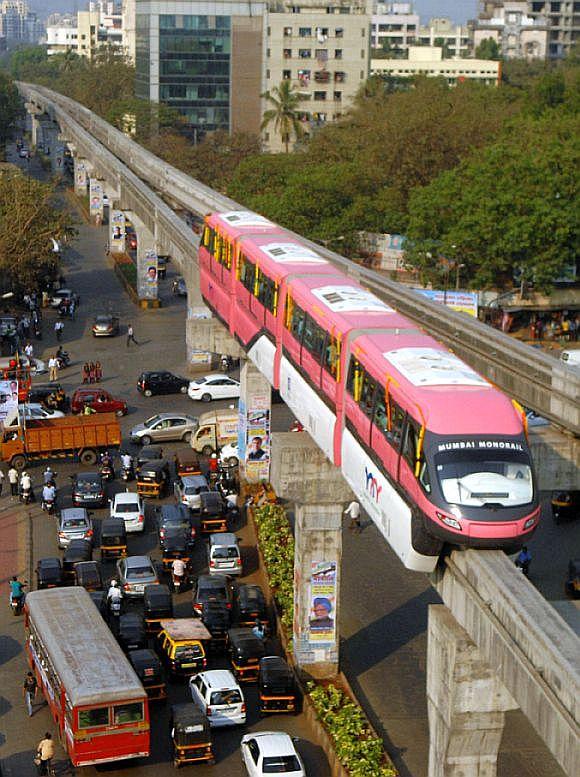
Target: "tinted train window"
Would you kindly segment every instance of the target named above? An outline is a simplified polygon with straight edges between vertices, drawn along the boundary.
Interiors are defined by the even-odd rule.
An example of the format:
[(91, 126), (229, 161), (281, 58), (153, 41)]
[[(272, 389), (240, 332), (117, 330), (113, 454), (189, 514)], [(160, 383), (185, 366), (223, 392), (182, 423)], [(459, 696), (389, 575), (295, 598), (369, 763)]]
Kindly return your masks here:
[(202, 237), (202, 245), (207, 248), (211, 251), (213, 247), (213, 243), (214, 231), (209, 225), (205, 225)]
[(289, 330), (300, 343), (304, 327), (305, 312), (300, 307), (293, 303), (292, 308), (292, 313), (289, 319)]
[(367, 417), (371, 418), (373, 414), (375, 393), (377, 389), (377, 383), (371, 378), (369, 374), (365, 372), (363, 376), (359, 405), (361, 409)]
[(250, 293), (254, 294), (255, 274), (255, 265), (250, 262), (244, 257), (240, 255), (239, 272), (239, 279), (243, 285)]
[(340, 339), (331, 335), (328, 335), (326, 342), (324, 362), (323, 366), (336, 380), (340, 380), (340, 359), (341, 347)]
[(303, 345), (319, 363), (321, 360), (326, 332), (308, 315), (306, 315), (304, 330)]
[(257, 298), (272, 314), (276, 315), (277, 309), (278, 285), (271, 279), (259, 270), (258, 269)]

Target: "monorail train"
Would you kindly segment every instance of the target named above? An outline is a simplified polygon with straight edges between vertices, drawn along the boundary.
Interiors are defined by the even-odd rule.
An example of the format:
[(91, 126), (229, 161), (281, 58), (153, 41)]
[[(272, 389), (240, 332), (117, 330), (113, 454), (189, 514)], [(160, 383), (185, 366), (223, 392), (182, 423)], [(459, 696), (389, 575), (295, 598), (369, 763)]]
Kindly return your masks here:
[(207, 215), (199, 251), (201, 293), (208, 305), (240, 343), (328, 457), (342, 472), (364, 507), (406, 567), (417, 571), (432, 572), (445, 543), (461, 547), (517, 549), (536, 529), (540, 513), (536, 484), (527, 438), (525, 415), (521, 408), (434, 339), (286, 231), (256, 213), (241, 211)]

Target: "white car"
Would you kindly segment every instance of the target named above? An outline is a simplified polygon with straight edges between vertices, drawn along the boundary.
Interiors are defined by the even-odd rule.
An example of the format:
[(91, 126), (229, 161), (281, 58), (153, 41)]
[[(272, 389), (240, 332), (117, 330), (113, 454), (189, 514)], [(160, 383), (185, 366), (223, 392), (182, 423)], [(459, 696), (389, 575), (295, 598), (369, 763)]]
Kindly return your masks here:
[(239, 462), (238, 448), (237, 443), (231, 443), (227, 444), (221, 448), (219, 456), (220, 463), (227, 466), (237, 466)]
[(211, 727), (217, 727), (233, 725), (243, 725), (246, 721), (246, 705), (242, 691), (232, 673), (228, 670), (210, 670), (193, 675), (189, 681), (190, 692), (193, 701), (208, 717)]
[(51, 308), (58, 308), (64, 300), (76, 298), (75, 293), (71, 289), (67, 288), (61, 288), (54, 292), (50, 302)]
[(260, 777), (274, 773), (280, 777), (306, 777), (305, 767), (295, 748), (293, 740), (288, 734), (281, 732), (262, 731), (243, 736), (241, 742), (241, 752), (243, 762), (250, 777)]
[[(54, 418), (61, 418), (66, 415), (61, 411), (48, 409), (38, 403), (27, 403), (19, 405), (19, 414), (24, 416), (25, 420), (29, 421), (38, 420), (42, 420)], [(11, 425), (18, 425), (18, 419), (15, 419)]]
[(199, 400), (207, 402), (218, 399), (240, 398), (240, 383), (236, 380), (224, 374), (218, 373), (197, 378), (191, 381), (188, 388), (188, 396), (193, 400)]
[(136, 493), (127, 491), (115, 494), (114, 498), (110, 502), (110, 513), (111, 517), (121, 518), (124, 521), (127, 533), (132, 533), (143, 532), (145, 527), (145, 515), (144, 500)]

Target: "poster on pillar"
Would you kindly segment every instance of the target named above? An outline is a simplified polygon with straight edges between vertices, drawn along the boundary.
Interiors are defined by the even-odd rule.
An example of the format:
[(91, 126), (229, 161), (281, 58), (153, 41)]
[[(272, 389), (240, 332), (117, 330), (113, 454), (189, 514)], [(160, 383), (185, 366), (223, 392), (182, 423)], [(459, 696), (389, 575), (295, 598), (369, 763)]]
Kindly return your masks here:
[(268, 396), (253, 395), (252, 400), (252, 407), (247, 409), (245, 416), (245, 449), (243, 453), (245, 465), (246, 478), (254, 482), (262, 480), (269, 480), (270, 456), (270, 419), (269, 400)]
[(91, 217), (98, 223), (102, 223), (103, 209), (103, 201), (102, 199), (103, 191), (101, 182), (95, 179), (91, 179), (89, 188), (90, 212)]
[(125, 251), (125, 239), (126, 235), (125, 230), (125, 215), (123, 211), (117, 210), (113, 210), (110, 217), (111, 233), (111, 239), (110, 243), (112, 252), (117, 253), (121, 253)]
[(309, 639), (310, 645), (334, 644), (336, 637), (336, 623), (335, 618), (336, 602), (337, 560), (330, 561), (312, 561), (311, 566), (310, 592)]
[(87, 180), (87, 171), (85, 162), (75, 160), (75, 192), (77, 193), (86, 194)]
[(147, 250), (143, 260), (138, 262), (138, 269), (139, 273), (138, 284), (138, 295), (140, 299), (156, 299), (158, 295), (158, 263), (157, 252), (154, 250)]

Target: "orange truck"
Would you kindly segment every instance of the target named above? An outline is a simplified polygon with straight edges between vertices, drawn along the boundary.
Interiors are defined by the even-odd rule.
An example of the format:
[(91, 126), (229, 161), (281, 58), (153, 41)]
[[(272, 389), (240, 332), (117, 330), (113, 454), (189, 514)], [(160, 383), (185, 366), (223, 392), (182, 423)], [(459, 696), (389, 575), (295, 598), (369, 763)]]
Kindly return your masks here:
[(23, 468), (27, 462), (40, 459), (75, 457), (84, 465), (94, 465), (97, 461), (99, 452), (119, 446), (121, 442), (121, 432), (119, 422), (114, 413), (98, 414), (66, 417), (31, 421), (23, 427), (3, 429), (0, 447), (0, 460), (7, 462), (19, 469)]

